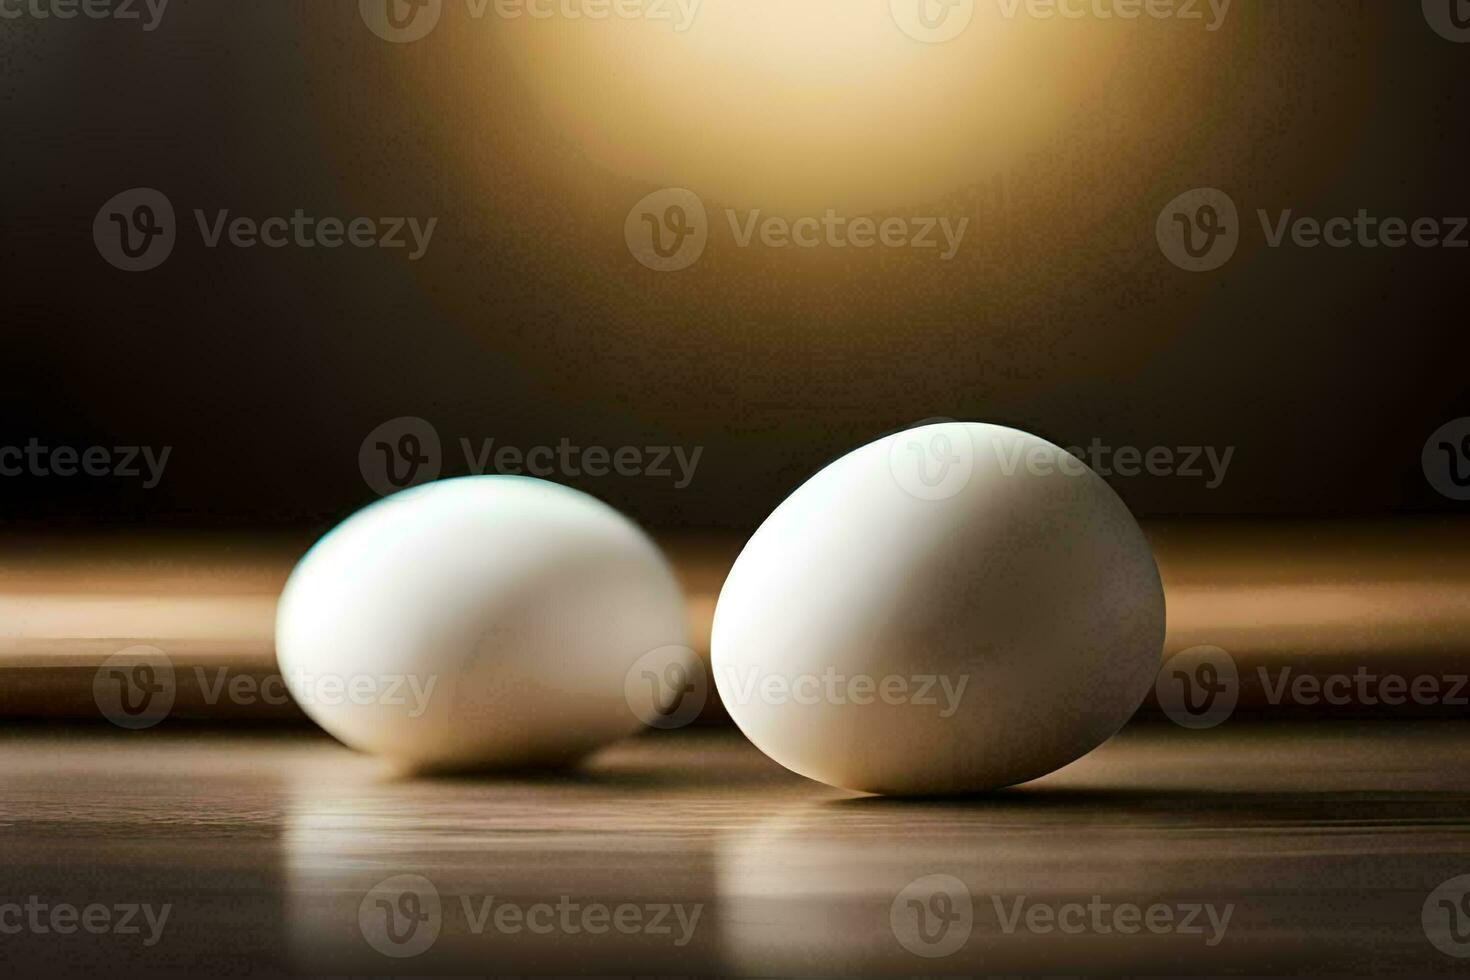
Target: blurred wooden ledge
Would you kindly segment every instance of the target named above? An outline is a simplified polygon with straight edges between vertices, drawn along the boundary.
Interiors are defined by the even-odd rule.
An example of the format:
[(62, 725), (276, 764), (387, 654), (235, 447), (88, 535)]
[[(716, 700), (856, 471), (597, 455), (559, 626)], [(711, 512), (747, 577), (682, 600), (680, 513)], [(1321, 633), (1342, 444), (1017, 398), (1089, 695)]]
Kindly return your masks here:
[[(1322, 676), (1365, 669), (1378, 674), (1447, 677), (1470, 673), (1470, 520), (1419, 519), (1387, 522), (1188, 521), (1148, 522), (1169, 604), (1165, 655), (1207, 644), (1228, 650), (1240, 668), (1242, 706), (1269, 707), (1255, 678), (1261, 668)], [(257, 702), (244, 706), (207, 694), (223, 672), (261, 686), (275, 673), (273, 636), (276, 599), (295, 562), (312, 542), (307, 538), (225, 535), (114, 534), (89, 538), (0, 538), (0, 717), (97, 717), (90, 687), (95, 670), (107, 657), (132, 645), (151, 645), (166, 652), (178, 672), (175, 717), (203, 719), (295, 720), (302, 717), (294, 705)], [(661, 537), (688, 597), (691, 645), (706, 658), (713, 611), (721, 583), (744, 541), (729, 535), (674, 535)], [(724, 718), (717, 698), (711, 698), (705, 720)]]
[(1470, 520), (1418, 519), (1393, 522), (1182, 522), (1149, 524), (1148, 529), (1165, 585), (1169, 622), (1167, 653), (1204, 643), (1252, 657), (1366, 655), (1378, 660), (1417, 659), (1463, 663), (1470, 650)]

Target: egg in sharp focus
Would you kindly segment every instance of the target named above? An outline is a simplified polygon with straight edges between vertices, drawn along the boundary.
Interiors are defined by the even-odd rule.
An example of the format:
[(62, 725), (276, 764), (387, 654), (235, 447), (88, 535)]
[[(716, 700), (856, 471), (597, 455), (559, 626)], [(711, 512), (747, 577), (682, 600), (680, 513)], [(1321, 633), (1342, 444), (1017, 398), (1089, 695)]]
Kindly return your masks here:
[(1149, 543), (1118, 494), (1077, 458), (1037, 436), (995, 424), (944, 422), (895, 433), (846, 454), (800, 485), (762, 524), (741, 553), (720, 593), (713, 626), (712, 663), (718, 693), (742, 731), (768, 756), (796, 772), (839, 788), (889, 794), (947, 794), (985, 791), (1040, 777), (1082, 756), (1114, 734), (1142, 703), (1158, 671), (1166, 621), (1162, 586)]

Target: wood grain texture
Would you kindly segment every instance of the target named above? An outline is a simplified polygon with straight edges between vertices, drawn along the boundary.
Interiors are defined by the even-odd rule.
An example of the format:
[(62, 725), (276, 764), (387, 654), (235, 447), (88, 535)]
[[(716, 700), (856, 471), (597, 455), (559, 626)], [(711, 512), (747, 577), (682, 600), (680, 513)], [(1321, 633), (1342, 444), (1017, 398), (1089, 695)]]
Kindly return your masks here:
[[(20, 972), (266, 973), (894, 975), (1021, 972), (1464, 974), (1465, 961), (1444, 956), (1424, 938), (1420, 910), (1433, 887), (1470, 869), (1470, 723), (1407, 721), (1303, 726), (1236, 723), (1201, 734), (1138, 724), (1075, 765), (1023, 788), (961, 801), (905, 801), (853, 796), (796, 777), (766, 759), (733, 731), (663, 732), (622, 742), (574, 773), (430, 780), (402, 778), (318, 735), (11, 727), (0, 738), (0, 902), (145, 903), (172, 908), (157, 943), (145, 947), (141, 936), (35, 933), (0, 936), (6, 962)], [(995, 908), (1089, 901), (1233, 907), (1227, 929), (1213, 946), (1197, 935), (1005, 932)], [(909, 882), (936, 873), (957, 878), (973, 899), (974, 926), (962, 948), (942, 959), (919, 959), (899, 942), (890, 916), (895, 900)], [(492, 916), (502, 905), (701, 909), (687, 943), (676, 945), (680, 933), (505, 930), (473, 927), (488, 899)], [(431, 881), (440, 901), (437, 937), (420, 955), (385, 958), (365, 938), (362, 907), (376, 883), (403, 874)]]

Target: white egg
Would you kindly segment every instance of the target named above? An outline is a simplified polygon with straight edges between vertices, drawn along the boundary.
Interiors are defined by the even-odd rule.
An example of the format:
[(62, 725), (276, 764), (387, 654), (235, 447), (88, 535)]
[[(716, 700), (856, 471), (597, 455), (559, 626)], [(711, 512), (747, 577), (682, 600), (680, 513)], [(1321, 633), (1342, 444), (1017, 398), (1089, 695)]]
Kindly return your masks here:
[(718, 599), (711, 650), (717, 688), (731, 715), (752, 742), (777, 762), (817, 781), (852, 790), (901, 794), (978, 792), (1033, 779), (1075, 760), (1114, 734), (1141, 704), (1158, 670), (1164, 631), (1164, 599), (1151, 548), (1127, 508), (1106, 483), (1072, 455), (1031, 434), (995, 425), (949, 422), (902, 431), (862, 447), (828, 465), (790, 495), (759, 528), (738, 558)]
[(628, 673), (657, 650), (685, 650), (685, 606), (671, 570), (651, 540), (631, 522), (589, 495), (545, 481), (510, 476), (479, 476), (432, 483), (388, 497), (354, 514), (318, 542), (293, 570), (279, 604), (276, 632), (278, 663), (292, 695), (315, 721), (346, 744), (417, 768), (504, 767), (567, 763), (641, 726), (624, 693)]

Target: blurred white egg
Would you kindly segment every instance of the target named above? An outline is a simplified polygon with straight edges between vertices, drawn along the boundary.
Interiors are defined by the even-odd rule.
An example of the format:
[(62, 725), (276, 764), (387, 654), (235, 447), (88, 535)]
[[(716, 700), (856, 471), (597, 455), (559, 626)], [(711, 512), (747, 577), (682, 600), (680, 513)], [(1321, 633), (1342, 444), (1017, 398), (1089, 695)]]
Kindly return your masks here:
[(417, 768), (506, 767), (567, 763), (641, 726), (624, 693), (627, 674), (652, 651), (685, 650), (685, 607), (671, 570), (651, 540), (634, 524), (591, 496), (547, 481), (507, 476), (477, 476), (432, 483), (396, 494), (355, 513), (317, 543), (293, 570), (279, 604), (276, 632), (278, 662), (290, 692), (313, 719), (346, 744)]
[(722, 589), (714, 620), (712, 654), (716, 685), (733, 718), (752, 741), (775, 761), (815, 780), (851, 790), (908, 794), (978, 792), (1037, 778), (1086, 754), (1118, 730), (1142, 703), (1159, 668), (1165, 621), (1162, 587), (1149, 544), (1125, 505), (1107, 484), (1074, 456), (1036, 436), (992, 424), (946, 422), (899, 432), (857, 449), (821, 470), (780, 505), (749, 540)]

